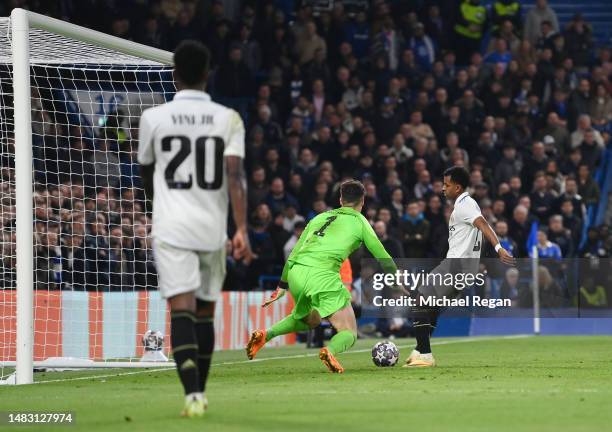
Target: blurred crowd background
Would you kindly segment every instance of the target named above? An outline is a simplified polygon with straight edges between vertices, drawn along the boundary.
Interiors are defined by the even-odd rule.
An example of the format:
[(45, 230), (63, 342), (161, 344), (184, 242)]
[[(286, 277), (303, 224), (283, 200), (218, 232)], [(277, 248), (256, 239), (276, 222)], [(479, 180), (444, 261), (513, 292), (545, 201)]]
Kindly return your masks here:
[[(612, 245), (607, 177), (612, 119), (612, 52), (605, 41), (594, 40), (592, 26), (578, 13), (562, 26), (554, 9), (543, 0), (525, 6), (513, 0), (320, 1), (94, 0), (9, 0), (0, 11), (6, 17), (12, 7), (24, 7), (100, 31), (170, 51), (184, 38), (202, 40), (212, 52), (212, 71), (207, 89), (215, 100), (239, 110), (247, 129), (247, 159), (250, 240), (256, 257), (249, 266), (228, 259), (227, 288), (244, 290), (274, 286), (286, 257), (308, 221), (317, 214), (338, 205), (338, 185), (346, 177), (363, 180), (367, 193), (364, 213), (393, 257), (419, 258), (445, 256), (447, 245), (447, 221), (452, 209), (441, 194), (443, 170), (457, 164), (470, 171), (470, 191), (506, 248), (518, 257), (527, 257), (530, 234), (541, 258), (609, 257)], [(67, 138), (35, 148), (35, 159), (48, 161), (37, 167), (36, 219), (38, 282), (77, 289), (107, 287), (112, 289), (155, 288), (156, 280), (148, 236), (149, 220), (137, 175), (134, 141), (123, 152), (113, 151), (117, 142), (137, 139), (136, 132), (125, 138), (119, 114), (114, 124), (105, 125), (104, 136), (85, 140), (79, 130), (38, 132)], [(43, 104), (35, 108), (35, 116), (49, 117), (44, 127), (59, 128)], [(3, 287), (10, 286), (14, 273), (4, 258)], [(6, 228), (12, 223), (9, 199), (1, 211)], [(351, 258), (354, 272), (359, 270), (359, 259), (368, 253), (360, 251)], [(3, 247), (10, 248), (12, 232), (4, 229)], [(496, 256), (489, 244), (482, 256)], [(85, 174), (96, 176), (93, 189)], [(3, 170), (3, 181), (11, 176), (8, 168)], [(61, 165), (50, 169), (49, 159)]]

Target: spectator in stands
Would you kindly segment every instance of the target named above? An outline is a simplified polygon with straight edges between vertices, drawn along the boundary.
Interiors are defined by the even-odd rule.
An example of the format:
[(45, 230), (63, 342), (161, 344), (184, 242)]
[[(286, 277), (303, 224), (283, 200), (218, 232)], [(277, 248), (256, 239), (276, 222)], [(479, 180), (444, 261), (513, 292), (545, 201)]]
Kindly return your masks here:
[(364, 11), (361, 11), (356, 14), (355, 19), (347, 22), (344, 29), (344, 38), (349, 43), (352, 48), (352, 52), (359, 61), (367, 55), (370, 41), (370, 26), (368, 22), (368, 17)]
[(423, 116), (422, 112), (417, 110), (411, 113), (410, 118), (410, 122), (408, 126), (410, 137), (415, 140), (421, 138), (427, 139), (428, 140), (434, 138), (434, 134), (431, 126), (423, 122)]
[(602, 156), (602, 151), (595, 140), (595, 136), (594, 134), (595, 130), (591, 129), (584, 132), (584, 137), (582, 142), (579, 148), (581, 153), (581, 163), (588, 165), (590, 170), (593, 171), (598, 166)]
[(548, 237), (551, 242), (558, 245), (563, 257), (573, 257), (575, 253), (575, 247), (571, 231), (563, 226), (563, 217), (560, 215), (554, 215), (549, 218), (548, 229)]
[(581, 162), (582, 154), (580, 148), (570, 149), (569, 153), (565, 159), (563, 164), (560, 169), (562, 173), (567, 176), (576, 175), (579, 166)]
[(600, 129), (605, 129), (612, 120), (612, 99), (609, 92), (604, 83), (598, 83), (596, 86), (596, 91), (594, 96), (591, 101), (589, 113), (592, 119), (593, 127)]
[(64, 232), (62, 236), (61, 250), (62, 260), (62, 282), (65, 289), (81, 291), (85, 289), (85, 277), (87, 270), (87, 262), (85, 253), (84, 236), (85, 231), (84, 224), (78, 221), (77, 217), (73, 214), (72, 220), (70, 221), (71, 231)]
[(260, 204), (256, 209), (253, 215), (251, 225), (249, 231), (249, 238), (253, 253), (253, 260), (248, 267), (247, 276), (247, 281), (250, 287), (259, 286), (259, 277), (264, 274), (274, 274), (274, 265), (277, 259), (275, 243), (271, 233), (272, 215), (267, 204)]
[(289, 168), (285, 166), (281, 163), (278, 149), (274, 147), (269, 147), (266, 152), (265, 162), (266, 178), (281, 178), (284, 182), (288, 181), (289, 175)]
[(541, 51), (545, 49), (554, 49), (554, 37), (558, 34), (555, 30), (552, 23), (547, 20), (541, 22), (540, 27), (541, 31), (535, 43), (536, 50)]
[(425, 219), (424, 215), (421, 211), (418, 201), (414, 200), (408, 203), (406, 213), (403, 217), (401, 223), (400, 228), (403, 234), (403, 246), (406, 258), (422, 258), (426, 256), (426, 251), (430, 236), (430, 223)]
[[(538, 283), (540, 295), (540, 306), (543, 308), (554, 308), (566, 305), (567, 299), (558, 283), (553, 277), (550, 270), (544, 266), (538, 266)], [(524, 304), (527, 307), (532, 307), (533, 303), (533, 295), (526, 297)]]
[(534, 189), (530, 195), (532, 207), (531, 208), (533, 214), (541, 221), (546, 221), (555, 200), (555, 196), (551, 192), (544, 172), (538, 172), (533, 183)]
[(560, 205), (560, 212), (562, 217), (563, 223), (563, 227), (571, 231), (573, 243), (577, 246), (580, 240), (580, 237), (582, 233), (582, 222), (583, 218), (574, 212), (574, 205), (571, 199), (567, 198), (564, 198)]
[(283, 249), (284, 255), (285, 260), (287, 260), (290, 254), (303, 232), (307, 224), (303, 221), (295, 222), (292, 232), (293, 233), (289, 239), (285, 244)]
[(534, 181), (536, 173), (540, 171), (545, 171), (549, 159), (546, 154), (544, 143), (537, 141), (532, 144), (531, 153), (525, 160), (521, 174), (523, 186), (524, 189), (531, 187)]
[(598, 257), (600, 258), (607, 257), (611, 254), (607, 247), (605, 239), (602, 238), (598, 229), (593, 227), (588, 229), (586, 241), (579, 253), (579, 256), (585, 258)]
[(519, 1), (515, 0), (496, 0), (491, 7), (491, 15), (492, 29), (494, 32), (504, 28), (504, 24), (508, 23), (516, 29), (516, 31), (520, 31), (522, 26), (521, 16), (522, 14), (522, 7)]
[(283, 138), (283, 133), (279, 124), (272, 119), (272, 112), (269, 106), (265, 104), (263, 104), (258, 107), (257, 114), (257, 122), (255, 126), (260, 127), (263, 131), (265, 141), (267, 145), (279, 145)]
[(456, 13), (457, 18), (454, 27), (455, 51), (457, 55), (457, 63), (461, 65), (467, 65), (473, 53), (479, 51), (482, 40), (487, 28), (487, 9), (481, 4), (480, 0), (464, 0), (457, 6), (458, 10)]
[(414, 54), (416, 63), (423, 71), (430, 71), (435, 60), (436, 56), (436, 47), (431, 39), (425, 32), (425, 27), (423, 23), (417, 22), (413, 27), (412, 37), (408, 40), (408, 46)]
[[(589, 80), (585, 78), (579, 80), (578, 87), (570, 94), (569, 101), (569, 109), (572, 114), (570, 121), (570, 127), (573, 127), (573, 120), (575, 115), (588, 115), (592, 103), (591, 88), (591, 84)], [(590, 125), (590, 117), (589, 119), (589, 126), (582, 129), (587, 129)]]
[(551, 242), (548, 238), (547, 230), (543, 228), (540, 228), (537, 233), (537, 249), (539, 258), (543, 258), (562, 259), (562, 253), (560, 248), (558, 244)]
[(521, 41), (518, 37), (513, 24), (510, 20), (506, 19), (507, 20), (502, 21), (500, 26), (495, 34), (496, 38), (492, 38), (487, 49), (487, 53), (491, 53), (495, 50), (495, 46), (498, 38), (505, 40), (507, 48), (513, 55), (518, 51), (520, 47)]
[(512, 303), (512, 307), (524, 307), (522, 300), (526, 295), (528, 291), (528, 287), (521, 283), (519, 278), (520, 274), (519, 270), (515, 268), (510, 268), (505, 271), (503, 282), (500, 287), (500, 298), (505, 299), (510, 299)]
[(59, 224), (53, 221), (48, 221), (45, 225), (42, 232), (37, 233), (35, 259), (36, 289), (47, 290), (52, 290), (61, 289), (62, 285), (62, 265), (60, 241), (59, 230)]
[(578, 117), (577, 127), (575, 131), (571, 133), (570, 144), (572, 149), (577, 148), (581, 145), (584, 140), (584, 134), (588, 131), (592, 131), (594, 139), (598, 146), (602, 148), (604, 147), (604, 141), (599, 131), (593, 129), (592, 126), (591, 119), (588, 114), (583, 114)]
[(238, 38), (237, 42), (240, 46), (242, 53), (242, 57), (251, 74), (254, 75), (259, 71), (262, 63), (262, 54), (259, 42), (252, 37), (252, 29), (250, 25), (244, 22), (243, 21), (238, 30)]
[[(494, 229), (499, 239), (502, 246), (503, 247), (515, 257), (518, 250), (517, 243), (512, 238), (508, 236), (509, 230), (508, 223), (504, 220), (499, 220), (494, 224)], [(487, 255), (490, 256), (497, 256), (495, 255)]]
[(269, 210), (275, 214), (280, 213), (288, 206), (292, 206), (297, 209), (300, 209), (299, 204), (295, 198), (285, 190), (283, 178), (277, 177), (271, 181), (270, 189), (265, 201)]
[(565, 35), (565, 44), (568, 56), (572, 59), (575, 66), (580, 69), (585, 69), (590, 59), (590, 52), (593, 45), (590, 28), (585, 22), (581, 14), (580, 13), (576, 13), (567, 28)]
[(578, 175), (577, 179), (578, 187), (578, 193), (584, 201), (585, 206), (595, 205), (599, 202), (600, 192), (599, 187), (591, 175), (591, 171), (588, 164), (581, 163), (578, 169)]
[(404, 251), (401, 242), (395, 238), (389, 237), (387, 233), (387, 227), (385, 222), (380, 220), (374, 223), (374, 229), (378, 237), (388, 253), (394, 258), (404, 258)]
[(383, 64), (391, 71), (395, 71), (398, 67), (400, 51), (404, 44), (404, 39), (400, 32), (396, 31), (394, 22), (391, 16), (386, 16), (383, 20), (381, 29), (378, 33), (374, 35), (371, 46), (371, 57), (378, 59), (382, 59)]
[(592, 308), (602, 308), (608, 306), (608, 295), (604, 285), (596, 282), (595, 278), (586, 274), (580, 286), (578, 305), (581, 307)]
[(539, 131), (537, 135), (537, 139), (543, 142), (546, 136), (549, 136), (553, 138), (558, 155), (562, 156), (569, 151), (569, 133), (565, 123), (561, 120), (556, 112), (550, 112), (547, 117), (546, 126)]
[(428, 170), (424, 170), (419, 173), (417, 182), (414, 187), (413, 196), (418, 199), (422, 199), (432, 193), (433, 188), (431, 182), (431, 176)]
[(283, 229), (288, 232), (293, 232), (294, 228), (297, 223), (303, 223), (305, 220), (303, 216), (297, 213), (297, 209), (291, 205), (285, 207), (283, 214), (284, 218), (283, 219)]
[(517, 243), (517, 252), (516, 257), (523, 257), (527, 256), (527, 248), (526, 244), (529, 234), (531, 226), (529, 219), (529, 211), (524, 205), (519, 205), (513, 208), (513, 217), (509, 225), (509, 235)]
[(520, 175), (522, 164), (521, 160), (517, 156), (516, 148), (510, 143), (506, 143), (502, 149), (502, 158), (498, 163), (495, 168), (494, 176), (495, 182), (498, 185), (503, 182), (508, 182), (512, 177), (516, 177)]
[(113, 254), (115, 253), (110, 249), (106, 216), (101, 212), (96, 214), (89, 220), (87, 225), (88, 229), (85, 235), (85, 256), (87, 263), (86, 283), (93, 288), (102, 289), (107, 289), (110, 285), (111, 262), (115, 260)]
[(494, 50), (487, 54), (484, 58), (485, 63), (496, 65), (501, 64), (506, 68), (512, 59), (512, 55), (508, 47), (507, 41), (499, 36), (495, 41)]
[(548, 4), (547, 0), (537, 0), (535, 6), (527, 12), (524, 28), (524, 38), (534, 46), (541, 31), (541, 25), (543, 21), (551, 22), (552, 28), (555, 32), (559, 32), (560, 29), (556, 13), (554, 11)]
[(249, 184), (248, 191), (248, 204), (249, 208), (255, 208), (259, 204), (265, 200), (269, 192), (269, 187), (266, 181), (266, 171), (261, 165), (257, 165), (253, 167)]
[(157, 272), (154, 264), (152, 244), (151, 238), (146, 225), (143, 223), (135, 223), (133, 228), (134, 244), (134, 284), (137, 289), (157, 289), (158, 284), (157, 277)]
[(427, 15), (424, 19), (425, 31), (432, 39), (434, 41), (438, 43), (440, 49), (448, 49), (450, 44), (449, 42), (448, 27), (448, 17), (442, 15), (439, 5), (433, 3), (428, 6)]
[(313, 21), (310, 21), (305, 24), (304, 29), (296, 38), (295, 51), (300, 65), (304, 65), (314, 59), (316, 51), (319, 50), (325, 58), (327, 54), (327, 46), (325, 40), (318, 35), (316, 25)]
[(215, 74), (215, 91), (220, 97), (227, 98), (245, 98), (253, 95), (252, 75), (242, 56), (242, 47), (235, 43), (230, 48), (229, 53), (226, 60), (220, 65)]

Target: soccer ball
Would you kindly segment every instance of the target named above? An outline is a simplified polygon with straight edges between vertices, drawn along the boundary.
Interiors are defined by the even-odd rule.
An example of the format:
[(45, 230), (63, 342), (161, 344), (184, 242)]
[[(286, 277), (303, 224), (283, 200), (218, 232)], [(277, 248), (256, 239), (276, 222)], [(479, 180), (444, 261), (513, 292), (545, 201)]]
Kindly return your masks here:
[(375, 365), (379, 367), (387, 367), (394, 366), (398, 362), (399, 356), (399, 350), (396, 345), (392, 342), (388, 341), (383, 341), (376, 343), (372, 349), (372, 359)]
[(143, 336), (142, 341), (145, 351), (161, 351), (163, 346), (164, 335), (160, 331), (154, 330), (148, 330)]

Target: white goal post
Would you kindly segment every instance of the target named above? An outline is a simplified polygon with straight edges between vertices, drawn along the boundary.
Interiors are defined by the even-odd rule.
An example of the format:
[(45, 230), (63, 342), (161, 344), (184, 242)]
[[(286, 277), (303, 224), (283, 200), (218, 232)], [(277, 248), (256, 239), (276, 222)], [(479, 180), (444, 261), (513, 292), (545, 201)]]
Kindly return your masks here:
[[(9, 26), (12, 58), (13, 76), (15, 169), (16, 255), (16, 289), (17, 293), (16, 314), (16, 384), (33, 383), (34, 307), (34, 254), (32, 241), (34, 213), (33, 208), (33, 172), (31, 100), (30, 70), (32, 63), (46, 64), (61, 63), (91, 63), (91, 59), (77, 57), (63, 59), (60, 46), (59, 58), (38, 58), (33, 61), (31, 57), (32, 33), (34, 29), (76, 41), (78, 50), (78, 43), (88, 44), (121, 54), (119, 61), (130, 64), (130, 56), (140, 64), (167, 66), (172, 64), (172, 54), (168, 52), (108, 35), (62, 21), (21, 9), (14, 9), (11, 14)], [(96, 366), (101, 367), (124, 367), (135, 364), (131, 362), (107, 362)], [(109, 62), (113, 58), (104, 58), (95, 61), (97, 65)], [(154, 364), (140, 363), (138, 367), (151, 366)], [(13, 362), (4, 362), (4, 367), (10, 366)], [(54, 49), (48, 45), (44, 49)]]

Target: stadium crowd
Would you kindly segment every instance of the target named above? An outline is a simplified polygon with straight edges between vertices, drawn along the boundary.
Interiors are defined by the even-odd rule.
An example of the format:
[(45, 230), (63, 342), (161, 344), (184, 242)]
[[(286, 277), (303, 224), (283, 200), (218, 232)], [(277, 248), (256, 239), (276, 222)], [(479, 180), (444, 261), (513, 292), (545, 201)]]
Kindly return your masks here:
[[(600, 203), (600, 189), (593, 177), (609, 144), (612, 116), (612, 50), (594, 45), (590, 26), (578, 13), (566, 28), (560, 28), (555, 12), (542, 0), (526, 12), (513, 0), (501, 0), (486, 8), (477, 0), (453, 1), (238, 1), (170, 0), (128, 1), (69, 0), (48, 3), (32, 0), (12, 0), (12, 6), (25, 6), (75, 23), (171, 51), (184, 38), (203, 40), (212, 53), (213, 70), (208, 89), (215, 99), (240, 111), (247, 128), (247, 160), (250, 236), (255, 259), (249, 266), (228, 259), (228, 288), (249, 289), (258, 286), (262, 275), (278, 275), (285, 258), (310, 218), (338, 204), (338, 183), (345, 178), (359, 178), (367, 188), (365, 214), (393, 257), (441, 257), (447, 252), (447, 220), (451, 210), (441, 194), (443, 170), (457, 164), (470, 171), (470, 191), (507, 249), (517, 257), (527, 257), (527, 240), (534, 220), (539, 223), (538, 250), (541, 257), (610, 257), (612, 237), (607, 225), (591, 227), (583, 237), (588, 207)], [(92, 191), (72, 178), (57, 181), (64, 186), (37, 190), (36, 208), (39, 281), (69, 283), (75, 287), (92, 285), (152, 287), (156, 282), (147, 234), (148, 218), (140, 191), (107, 184)], [(107, 158), (104, 138), (91, 143), (77, 142), (55, 143), (57, 150), (70, 153), (64, 160), (90, 162), (107, 179), (135, 175), (133, 150)], [(496, 256), (491, 247), (486, 247), (482, 256)], [(79, 136), (78, 132), (61, 134), (55, 136)], [(64, 172), (79, 172), (73, 165)]]

